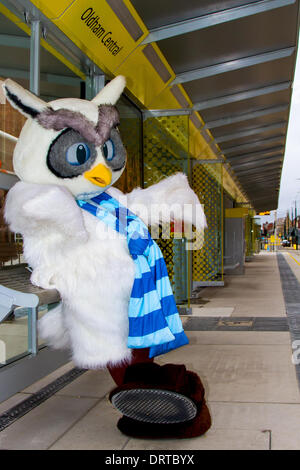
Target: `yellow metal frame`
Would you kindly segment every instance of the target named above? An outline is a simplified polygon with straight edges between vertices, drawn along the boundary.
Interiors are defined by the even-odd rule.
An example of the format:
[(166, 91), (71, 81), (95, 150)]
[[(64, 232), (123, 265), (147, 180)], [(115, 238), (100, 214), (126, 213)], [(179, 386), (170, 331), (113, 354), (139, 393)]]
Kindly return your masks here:
[[(87, 79), (86, 78), (85, 74), (67, 59), (52, 46), (44, 39), (42, 37), (40, 41), (41, 46), (54, 56), (67, 67), (75, 74), (83, 80)], [(25, 32), (29, 36), (31, 36), (31, 30), (29, 26), (25, 23), (20, 21), (20, 19), (9, 10), (2, 4), (0, 2), (0, 12), (10, 20), (18, 27)]]
[[(155, 42), (151, 45), (159, 58), (170, 74), (170, 78), (165, 84), (143, 53), (144, 46), (142, 42), (149, 32), (143, 21), (129, 0), (122, 0), (126, 7), (143, 32), (142, 36), (135, 42), (119, 19), (105, 0), (99, 2), (83, 0), (37, 0), (32, 0), (33, 4), (59, 28), (110, 77), (119, 74), (125, 75), (127, 79), (127, 89), (131, 97), (137, 100), (140, 104), (148, 109), (176, 109), (181, 107), (170, 91), (169, 87), (176, 75)], [(124, 43), (128, 49), (128, 54), (119, 62), (114, 62), (107, 63), (103, 55), (96, 54), (95, 49), (89, 49), (86, 40), (86, 31), (81, 30), (80, 16), (74, 14), (87, 6), (94, 8), (101, 8), (102, 16), (110, 17), (110, 23), (121, 36)], [(191, 122), (190, 141), (190, 152), (195, 159), (207, 158), (216, 158), (215, 154), (196, 127)], [(223, 183), (226, 191), (239, 202), (247, 202), (245, 198), (227, 170), (223, 167)], [(46, 40), (42, 39), (41, 44), (44, 48), (64, 64), (74, 73), (85, 81), (85, 74), (53, 48)], [(30, 28), (20, 20), (4, 6), (0, 4), (0, 11), (30, 36)], [(180, 83), (178, 87), (191, 107), (192, 102)], [(200, 114), (195, 112), (202, 124), (205, 124)]]
[(228, 218), (239, 218), (246, 217), (248, 214), (249, 209), (247, 208), (232, 208), (230, 209), (225, 209), (225, 217)]

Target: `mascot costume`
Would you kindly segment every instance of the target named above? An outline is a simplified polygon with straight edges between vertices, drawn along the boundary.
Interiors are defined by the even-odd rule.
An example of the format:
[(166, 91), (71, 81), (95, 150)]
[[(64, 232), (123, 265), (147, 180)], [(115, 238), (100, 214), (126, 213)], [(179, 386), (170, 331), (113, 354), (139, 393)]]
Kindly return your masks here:
[[(173, 219), (182, 218), (184, 223), (194, 224), (197, 230), (204, 231), (206, 221), (199, 200), (189, 186), (185, 174), (176, 174), (146, 189), (138, 188), (125, 195), (111, 186), (120, 178), (126, 163), (126, 153), (118, 129), (119, 115), (115, 104), (125, 88), (125, 77), (117, 76), (90, 101), (78, 99), (60, 99), (46, 103), (10, 79), (3, 81), (4, 92), (11, 105), (28, 118), (20, 134), (14, 153), (14, 170), (20, 180), (8, 193), (5, 209), (5, 217), (12, 231), (23, 234), (25, 259), (32, 268), (31, 283), (46, 289), (58, 289), (62, 302), (43, 316), (39, 322), (39, 334), (54, 348), (68, 348), (75, 364), (86, 369), (108, 368), (117, 385), (110, 395), (111, 403), (124, 414), (118, 423), (119, 429), (127, 435), (145, 437), (191, 437), (203, 434), (210, 426), (210, 417), (204, 398), (204, 389), (198, 376), (181, 365), (169, 364), (160, 367), (152, 358), (188, 343), (176, 307), (163, 257), (157, 244), (151, 238), (146, 226), (165, 222), (163, 213), (159, 214), (160, 220), (147, 220), (146, 213), (151, 214), (151, 205), (174, 204), (198, 206), (198, 215), (173, 215)], [(144, 214), (136, 215), (133, 207), (144, 207)]]

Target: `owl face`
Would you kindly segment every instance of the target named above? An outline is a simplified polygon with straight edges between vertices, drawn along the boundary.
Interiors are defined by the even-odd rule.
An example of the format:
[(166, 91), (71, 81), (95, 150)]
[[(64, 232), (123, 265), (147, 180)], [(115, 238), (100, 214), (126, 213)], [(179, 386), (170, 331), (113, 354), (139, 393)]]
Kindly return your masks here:
[(32, 183), (43, 184), (55, 184), (65, 186), (76, 196), (83, 193), (100, 192), (106, 189), (119, 179), (125, 167), (126, 161), (126, 152), (118, 129), (119, 115), (114, 105), (125, 87), (125, 79), (120, 76), (110, 82), (91, 102), (77, 99), (63, 99), (54, 101), (47, 104), (9, 79), (4, 82), (3, 86), (7, 97), (12, 105), (29, 118), (23, 127), (14, 152), (14, 170), (21, 180)]

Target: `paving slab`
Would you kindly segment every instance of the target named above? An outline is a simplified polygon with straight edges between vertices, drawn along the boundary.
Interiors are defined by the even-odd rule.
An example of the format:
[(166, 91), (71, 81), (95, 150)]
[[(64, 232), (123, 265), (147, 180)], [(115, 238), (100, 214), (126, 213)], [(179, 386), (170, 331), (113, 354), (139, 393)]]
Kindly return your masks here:
[(269, 450), (300, 450), (300, 405), (255, 403), (237, 403), (207, 402), (213, 418), (212, 428), (203, 436), (187, 440), (165, 440), (161, 441), (153, 440), (130, 439), (124, 450), (188, 450)]
[(88, 397), (96, 397), (101, 398), (116, 386), (108, 371), (106, 370), (92, 370), (86, 372), (68, 385), (60, 390), (57, 395), (65, 396)]
[(233, 429), (223, 430), (215, 429), (211, 429), (203, 436), (190, 439), (174, 440), (152, 440), (130, 439), (124, 449), (125, 451), (134, 450), (269, 450), (269, 438), (267, 434), (260, 431)]
[(31, 385), (23, 390), (22, 389), (22, 393), (32, 394), (37, 392), (44, 387), (50, 383), (63, 375), (68, 372), (72, 369), (76, 367), (75, 366), (73, 362), (68, 362), (68, 363), (62, 366), (50, 374), (49, 374)]
[(97, 399), (87, 398), (82, 398), (78, 399), (73, 397), (53, 396), (5, 429), (0, 434), (0, 449), (15, 450), (44, 450), (49, 447), (97, 403)]
[(236, 332), (224, 331), (185, 331), (191, 345), (215, 345), (219, 344), (240, 345), (255, 345), (259, 344), (266, 345), (286, 345), (290, 348), (290, 336), (289, 332), (257, 332), (239, 331), (238, 334)]
[(118, 411), (113, 408), (111, 404), (107, 399), (103, 399), (89, 412), (58, 440), (50, 448), (50, 450), (119, 450), (123, 449), (129, 438), (121, 433), (116, 426), (117, 422), (121, 415)]
[(225, 403), (209, 402), (209, 407), (213, 417), (213, 429), (223, 430), (223, 432), (228, 432), (228, 430), (237, 428), (243, 431), (250, 430), (270, 430), (271, 434), (271, 450), (300, 450), (300, 405), (296, 404), (247, 403)]
[(203, 300), (208, 301), (205, 305), (206, 308), (213, 308), (229, 307), (234, 308), (232, 316), (285, 316), (285, 309), (281, 285), (280, 276), (277, 263), (276, 253), (261, 253), (256, 255), (253, 261), (246, 263), (244, 275), (236, 276), (229, 275), (224, 277), (225, 283), (225, 288), (215, 287), (209, 287), (202, 290), (200, 295)]
[(192, 316), (204, 317), (211, 316), (215, 317), (216, 316), (220, 316), (224, 317), (232, 315), (234, 311), (234, 307), (192, 307)]
[[(291, 361), (292, 349), (284, 345), (263, 345), (259, 344), (251, 345), (230, 345), (200, 345), (189, 345), (159, 357), (159, 363), (183, 363), (189, 369), (199, 374), (205, 385), (208, 401), (257, 402), (300, 403), (300, 396), (297, 384), (295, 368)], [(241, 335), (237, 331), (235, 335)]]

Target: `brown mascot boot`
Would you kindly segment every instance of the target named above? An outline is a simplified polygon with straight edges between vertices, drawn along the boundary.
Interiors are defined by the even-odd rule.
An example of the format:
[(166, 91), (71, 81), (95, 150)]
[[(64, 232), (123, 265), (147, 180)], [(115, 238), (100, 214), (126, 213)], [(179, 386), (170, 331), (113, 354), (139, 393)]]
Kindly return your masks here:
[(125, 415), (119, 421), (117, 426), (121, 432), (131, 437), (150, 438), (188, 438), (200, 436), (206, 432), (211, 426), (211, 417), (204, 398), (204, 388), (198, 375), (186, 369), (184, 365), (167, 364), (163, 366), (153, 363), (140, 363), (129, 366), (126, 371), (123, 385), (113, 390), (109, 397), (113, 405)]

